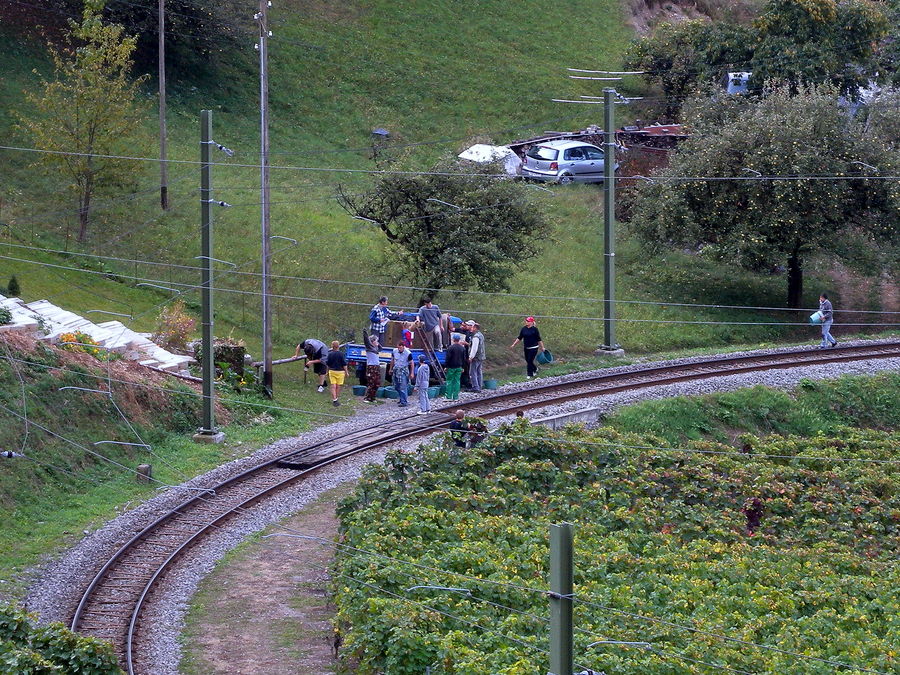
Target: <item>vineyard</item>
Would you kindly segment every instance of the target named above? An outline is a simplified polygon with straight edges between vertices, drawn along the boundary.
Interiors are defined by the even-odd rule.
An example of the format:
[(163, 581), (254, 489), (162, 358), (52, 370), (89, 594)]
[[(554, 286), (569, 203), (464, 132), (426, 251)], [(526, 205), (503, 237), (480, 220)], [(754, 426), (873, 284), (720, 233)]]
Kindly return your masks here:
[[(521, 421), (504, 427), (472, 450), (461, 451), (445, 440), (414, 453), (393, 451), (383, 466), (370, 466), (354, 494), (341, 505), (342, 545), (334, 573), (343, 654), (357, 673), (545, 674), (548, 669), (548, 527), (566, 521), (575, 524), (575, 663), (612, 674), (675, 674), (724, 671), (792, 675), (899, 671), (900, 667), (900, 572), (894, 563), (900, 542), (900, 433), (848, 428), (833, 436), (742, 436), (740, 447), (693, 440), (676, 449), (659, 437), (605, 429), (593, 431), (573, 427), (557, 434)], [(646, 642), (648, 647), (588, 644), (603, 640)]]

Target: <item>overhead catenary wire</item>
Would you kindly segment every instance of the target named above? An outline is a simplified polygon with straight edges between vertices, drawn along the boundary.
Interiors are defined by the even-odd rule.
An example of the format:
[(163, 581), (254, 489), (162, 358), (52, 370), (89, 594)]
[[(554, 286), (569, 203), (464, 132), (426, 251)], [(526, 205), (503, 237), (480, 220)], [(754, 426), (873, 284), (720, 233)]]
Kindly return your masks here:
[[(68, 438), (31, 419), (30, 425), (60, 440), (102, 460), (114, 465), (130, 474), (134, 475), (134, 469), (127, 466), (90, 448)], [(24, 416), (12, 409), (0, 403), (0, 409), (17, 418), (24, 420)], [(169, 488), (178, 488), (178, 486), (165, 483), (151, 476), (147, 476), (149, 480)]]
[[(130, 258), (126, 258), (9, 243), (0, 241), (0, 245), (9, 247), (75, 257), (87, 257), (118, 262), (196, 271), (202, 270), (199, 266)], [(799, 308), (768, 306), (692, 303), (662, 300), (628, 300), (616, 299), (616, 304), (642, 305), (712, 309), (728, 309), (788, 312), (813, 311), (818, 308)], [(293, 281), (399, 290), (425, 291), (436, 290), (426, 286), (412, 286), (396, 284), (389, 281), (378, 282), (356, 281), (277, 274), (272, 274), (271, 278)], [(603, 303), (604, 299), (587, 296), (553, 296), (549, 295), (497, 292), (452, 288), (441, 288), (440, 292), (449, 294), (500, 297), (594, 303)], [(833, 313), (849, 313), (887, 315), (900, 315), (900, 311), (894, 311), (870, 309), (841, 309), (833, 309)], [(237, 270), (228, 273), (238, 276), (261, 277), (259, 272)]]
[(644, 621), (655, 623), (732, 643), (791, 656), (802, 659), (822, 663), (843, 669), (847, 669), (877, 675), (891, 675), (891, 673), (822, 657), (815, 656), (760, 643), (756, 643), (722, 634), (670, 621), (666, 619), (625, 611), (584, 599), (575, 594), (573, 601), (578, 604)]
[[(364, 169), (333, 167), (322, 167), (291, 165), (269, 165), (269, 170), (377, 175), (435, 176), (454, 176), (484, 179), (510, 179), (508, 174), (475, 173), (460, 171), (424, 171), (381, 169)], [(741, 176), (666, 176), (664, 180), (671, 181), (704, 182), (709, 181), (777, 181), (830, 180), (842, 181), (853, 180), (874, 180), (893, 181), (900, 180), (900, 175), (879, 175), (806, 174), (789, 174), (787, 175)], [(51, 150), (16, 146), (0, 145), (0, 150), (50, 154), (66, 156), (82, 156), (100, 158), (150, 162), (158, 164), (163, 160), (151, 157)], [(260, 164), (211, 162), (207, 166), (216, 167), (245, 168), (257, 169), (262, 168)], [(165, 159), (170, 164), (200, 165), (200, 161), (192, 160)], [(644, 179), (635, 177), (615, 176), (615, 180)]]
[[(618, 322), (693, 325), (713, 325), (732, 326), (737, 325), (760, 326), (809, 326), (806, 322), (724, 321), (704, 321), (692, 320), (619, 318)], [(268, 293), (270, 297), (282, 299), (347, 306), (369, 307), (372, 302), (364, 302), (297, 296), (286, 294)], [(200, 290), (202, 285), (117, 273), (117, 277), (141, 282), (179, 287), (186, 290)], [(41, 262), (9, 256), (0, 255), (0, 259), (96, 275), (107, 275), (107, 272)], [(569, 321), (603, 322), (603, 317), (560, 315), (547, 314), (533, 314), (536, 318)], [(466, 309), (461, 311), (469, 315), (503, 317), (522, 317), (522, 312), (493, 312)], [(843, 322), (839, 325), (849, 327), (898, 327), (900, 323)], [(217, 292), (248, 296), (260, 296), (262, 292), (223, 287), (216, 287)], [(229, 274), (227, 270), (220, 276)]]

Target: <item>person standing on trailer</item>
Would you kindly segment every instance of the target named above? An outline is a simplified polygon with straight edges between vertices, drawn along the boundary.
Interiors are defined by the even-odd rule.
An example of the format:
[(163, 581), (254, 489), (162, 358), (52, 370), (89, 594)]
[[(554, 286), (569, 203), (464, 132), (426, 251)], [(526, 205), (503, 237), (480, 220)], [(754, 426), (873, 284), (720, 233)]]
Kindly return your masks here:
[(441, 321), (442, 317), (440, 307), (432, 303), (431, 298), (426, 298), (424, 305), (419, 308), (418, 313), (419, 319), (423, 325), (422, 332), (422, 337), (432, 351), (443, 351), (443, 341), (441, 329)]
[(460, 381), (466, 358), (466, 352), (461, 343), (461, 337), (458, 333), (453, 336), (453, 343), (449, 348), (445, 358), (446, 388), (446, 400), (458, 400), (460, 391)]
[(325, 360), (327, 356), (328, 350), (324, 342), (317, 339), (307, 339), (302, 343), (298, 344), (296, 348), (294, 357), (298, 358), (302, 349), (307, 358), (305, 369), (306, 371), (312, 364), (315, 374), (319, 376), (317, 391), (320, 393), (325, 391), (325, 380), (328, 370)]
[(471, 388), (472, 392), (481, 392), (483, 385), (483, 363), (486, 357), (485, 344), (485, 339), (478, 323), (471, 320), (466, 322), (466, 326), (470, 329), (469, 366), (469, 373)]
[(819, 348), (833, 347), (837, 345), (837, 342), (830, 333), (830, 329), (833, 323), (833, 306), (828, 297), (827, 293), (822, 292), (819, 299), (820, 301), (819, 311), (822, 315), (822, 341)]
[(521, 341), (523, 343), (526, 366), (527, 378), (530, 379), (539, 372), (534, 360), (539, 352), (544, 350), (544, 346), (533, 315), (525, 318), (525, 324), (520, 331), (519, 335), (510, 347), (513, 348)]
[(379, 357), (380, 347), (380, 343), (377, 335), (368, 336), (364, 330), (363, 336), (366, 359), (366, 373), (367, 387), (363, 402), (372, 403), (376, 403), (377, 392), (381, 382), (380, 361)]
[(345, 355), (340, 350), (340, 343), (336, 340), (331, 342), (331, 348), (326, 357), (325, 362), (328, 369), (328, 379), (331, 386), (334, 407), (339, 407), (339, 395), (341, 387), (344, 383), (345, 377), (349, 375), (348, 371), (348, 367)]
[(390, 311), (387, 305), (388, 300), (387, 296), (381, 296), (377, 304), (372, 307), (369, 317), (370, 325), (370, 334), (377, 336), (380, 345), (386, 344), (384, 338), (388, 322), (395, 314)]
[[(404, 343), (400, 342), (392, 351), (391, 368), (393, 385), (399, 396), (398, 406), (402, 407), (408, 407), (408, 389), (413, 362), (411, 351), (407, 349)], [(416, 376), (412, 373), (413, 379)]]

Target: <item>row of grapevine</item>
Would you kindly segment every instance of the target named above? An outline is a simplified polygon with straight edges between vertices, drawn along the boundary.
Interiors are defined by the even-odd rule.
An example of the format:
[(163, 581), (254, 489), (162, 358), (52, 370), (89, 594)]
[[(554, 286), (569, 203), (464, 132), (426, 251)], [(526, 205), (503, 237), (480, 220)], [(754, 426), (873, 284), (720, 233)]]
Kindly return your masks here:
[[(575, 524), (576, 596), (576, 663), (605, 672), (662, 675), (711, 672), (717, 664), (743, 672), (814, 675), (838, 672), (897, 672), (900, 667), (900, 572), (895, 564), (900, 538), (900, 434), (847, 428), (839, 437), (744, 437), (743, 450), (701, 441), (676, 450), (657, 437), (574, 427), (555, 433), (520, 422), (502, 428), (471, 451), (459, 451), (447, 440), (413, 452), (392, 451), (384, 465), (369, 467), (354, 493), (341, 504), (342, 544), (334, 570), (339, 627), (344, 634), (343, 648), (359, 673), (424, 673), (542, 675), (547, 672), (548, 626), (548, 525), (565, 521)], [(649, 641), (651, 649), (586, 647), (597, 640)], [(464, 592), (412, 586), (464, 587)]]

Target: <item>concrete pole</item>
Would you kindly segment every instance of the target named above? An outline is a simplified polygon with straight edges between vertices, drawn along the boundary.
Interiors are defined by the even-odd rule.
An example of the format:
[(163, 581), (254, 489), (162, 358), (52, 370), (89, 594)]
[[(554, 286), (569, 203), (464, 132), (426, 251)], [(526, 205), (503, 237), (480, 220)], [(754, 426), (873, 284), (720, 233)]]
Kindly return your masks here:
[(605, 159), (604, 164), (604, 348), (611, 350), (619, 349), (615, 333), (615, 158), (615, 89), (607, 88), (603, 90), (604, 96), (604, 155)]
[(212, 189), (211, 166), (212, 124), (212, 112), (208, 110), (201, 110), (201, 184), (200, 189), (201, 211), (201, 256), (202, 280), (201, 293), (202, 315), (202, 426), (193, 437), (196, 442), (217, 443), (224, 439), (224, 434), (215, 429), (214, 412), (215, 400), (214, 381), (215, 375), (214, 364), (213, 341), (214, 314), (213, 307), (213, 284)]
[(273, 397), (272, 336), (272, 317), (269, 292), (271, 269), (271, 260), (269, 162), (268, 93), (268, 55), (267, 51), (268, 27), (268, 0), (259, 0), (259, 13), (258, 18), (260, 30), (259, 43), (260, 65), (260, 114), (261, 144), (260, 164), (261, 178), (261, 241), (262, 272), (261, 276), (262, 312), (262, 382), (264, 393), (269, 398)]
[(165, 61), (165, 21), (164, 16), (165, 8), (165, 0), (159, 0), (158, 7), (158, 53), (159, 109), (160, 162), (160, 202), (162, 210), (169, 210), (168, 188), (167, 145), (166, 110), (166, 84)]
[(573, 589), (573, 527), (569, 522), (551, 526), (550, 531), (550, 675), (572, 675), (574, 666), (573, 651), (573, 603), (572, 599)]

